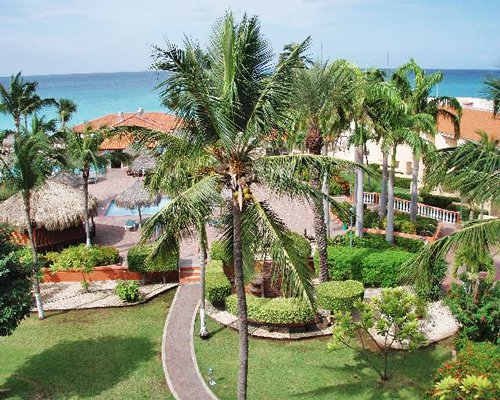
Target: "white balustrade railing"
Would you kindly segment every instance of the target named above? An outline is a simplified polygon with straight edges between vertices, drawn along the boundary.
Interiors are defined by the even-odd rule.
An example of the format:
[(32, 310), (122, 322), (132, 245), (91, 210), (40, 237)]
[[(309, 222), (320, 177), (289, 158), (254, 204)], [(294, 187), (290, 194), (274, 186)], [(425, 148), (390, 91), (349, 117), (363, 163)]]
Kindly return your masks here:
[[(446, 222), (455, 223), (460, 223), (460, 212), (447, 210), (431, 206), (421, 203), (417, 203), (417, 215), (420, 216), (434, 219)], [(411, 201), (396, 197), (394, 199), (394, 209), (401, 212), (410, 213)], [(376, 192), (363, 192), (363, 204), (379, 204), (380, 194)]]

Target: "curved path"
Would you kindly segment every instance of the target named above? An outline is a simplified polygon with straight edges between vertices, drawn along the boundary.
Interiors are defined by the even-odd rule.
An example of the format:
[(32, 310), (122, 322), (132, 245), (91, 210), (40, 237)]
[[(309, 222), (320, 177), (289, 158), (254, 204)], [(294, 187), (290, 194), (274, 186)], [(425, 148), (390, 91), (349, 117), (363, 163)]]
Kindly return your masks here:
[(194, 332), (194, 324), (200, 296), (200, 285), (195, 283), (190, 285), (181, 285), (176, 294), (168, 315), (164, 329), (162, 341), (162, 363), (168, 385), (172, 393), (177, 400), (218, 400), (209, 389), (199, 371), (194, 352), (193, 336)]

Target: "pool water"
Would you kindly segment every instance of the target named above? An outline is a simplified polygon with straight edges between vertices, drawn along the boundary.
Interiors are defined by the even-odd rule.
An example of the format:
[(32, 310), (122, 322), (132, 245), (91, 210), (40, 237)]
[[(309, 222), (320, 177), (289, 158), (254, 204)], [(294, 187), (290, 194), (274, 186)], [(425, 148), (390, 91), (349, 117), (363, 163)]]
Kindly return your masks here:
[[(113, 200), (108, 207), (106, 211), (105, 216), (138, 216), (138, 210), (136, 209), (131, 210), (126, 208), (122, 208), (117, 206), (114, 200)], [(170, 202), (170, 199), (166, 197), (162, 197), (162, 198), (158, 206), (156, 206), (141, 208), (141, 215), (151, 215), (156, 213), (166, 205)]]

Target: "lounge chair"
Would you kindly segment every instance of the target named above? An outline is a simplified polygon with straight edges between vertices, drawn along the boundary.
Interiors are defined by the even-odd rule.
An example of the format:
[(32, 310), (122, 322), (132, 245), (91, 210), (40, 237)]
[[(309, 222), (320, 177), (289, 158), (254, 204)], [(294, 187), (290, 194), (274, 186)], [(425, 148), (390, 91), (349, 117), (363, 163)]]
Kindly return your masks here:
[(126, 231), (130, 231), (138, 229), (137, 228), (137, 223), (133, 220), (127, 220), (125, 223), (124, 227)]

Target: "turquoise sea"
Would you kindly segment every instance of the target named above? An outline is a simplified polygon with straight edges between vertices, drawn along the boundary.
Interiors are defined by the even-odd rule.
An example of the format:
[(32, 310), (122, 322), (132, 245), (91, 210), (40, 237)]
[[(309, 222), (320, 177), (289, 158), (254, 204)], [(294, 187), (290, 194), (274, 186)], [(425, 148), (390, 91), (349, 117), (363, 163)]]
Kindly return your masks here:
[[(158, 111), (163, 110), (155, 87), (166, 78), (166, 73), (147, 71), (141, 72), (70, 74), (58, 75), (26, 76), (25, 80), (39, 81), (38, 92), (42, 97), (63, 98), (70, 98), (78, 104), (78, 110), (71, 122), (75, 124), (90, 120), (109, 113), (128, 112), (136, 111), (140, 107), (147, 111)], [(485, 97), (483, 81), (486, 74), (490, 73), (500, 77), (500, 71), (472, 70), (442, 70), (444, 74), (444, 79), (438, 87), (439, 95), (446, 95), (458, 97)], [(0, 114), (0, 130), (13, 128), (12, 117)], [(41, 111), (49, 117), (55, 117), (55, 113), (49, 109)], [(0, 77), (0, 83), (7, 85), (10, 78), (6, 77)]]

